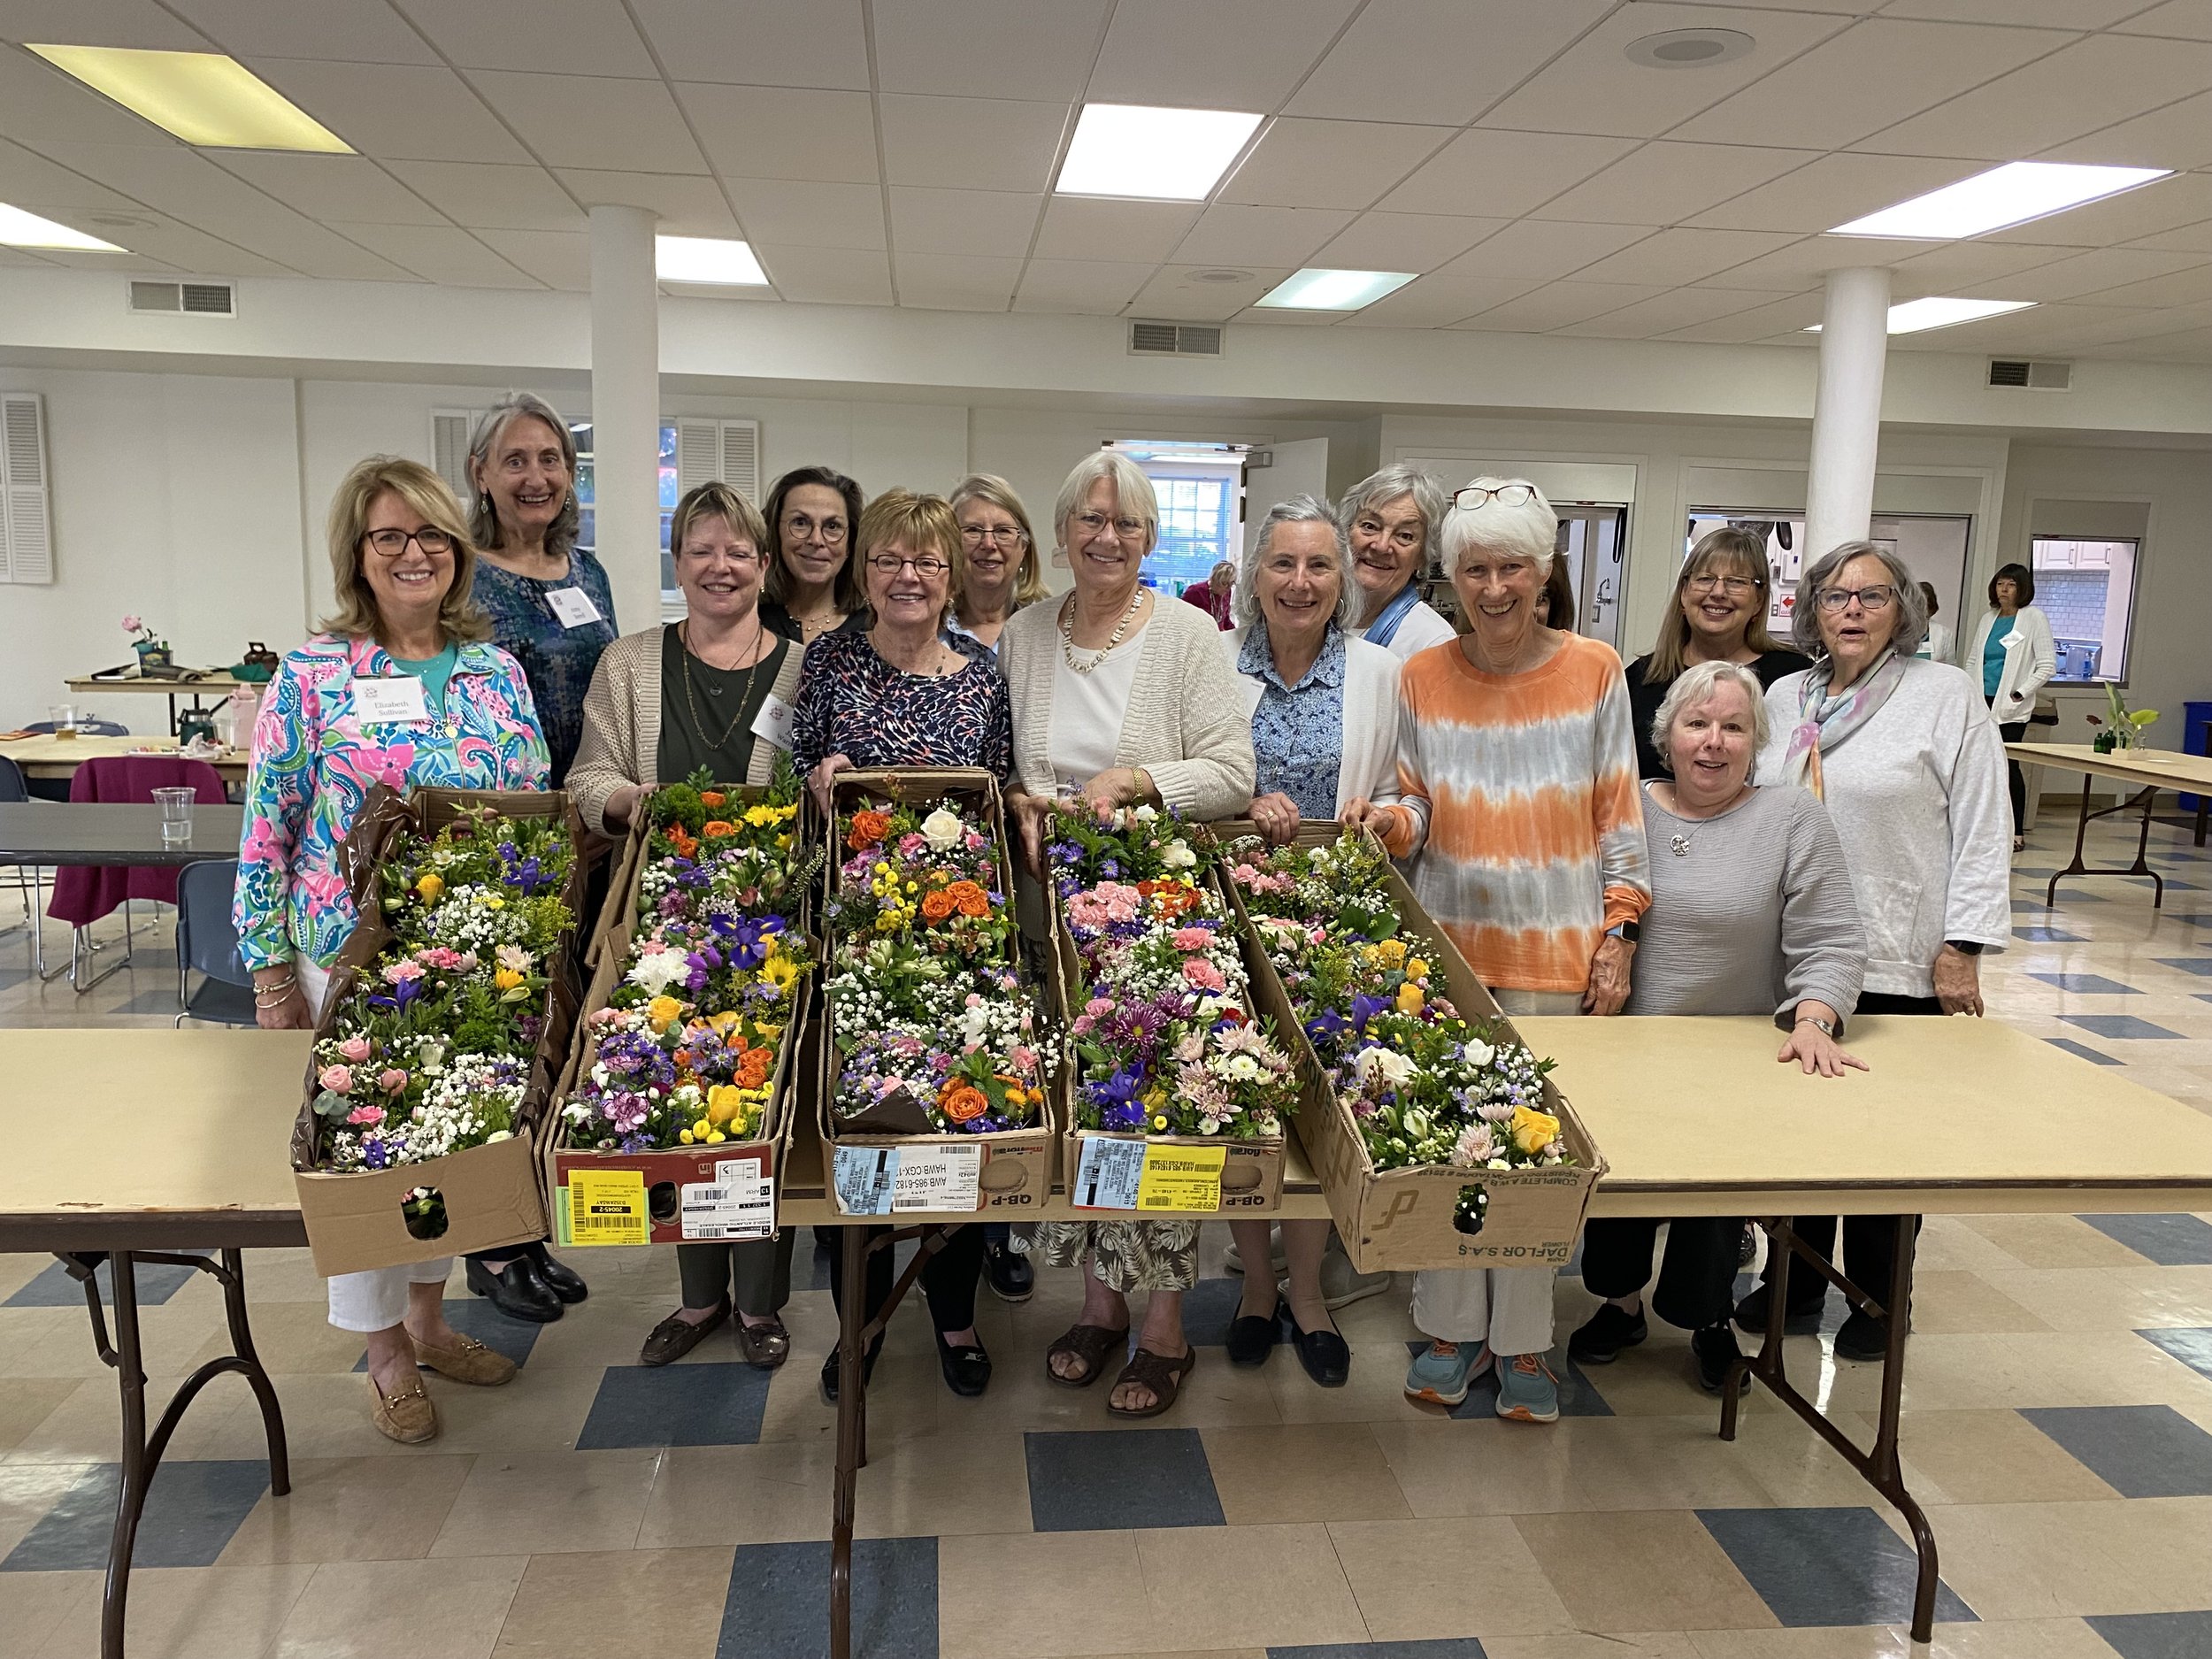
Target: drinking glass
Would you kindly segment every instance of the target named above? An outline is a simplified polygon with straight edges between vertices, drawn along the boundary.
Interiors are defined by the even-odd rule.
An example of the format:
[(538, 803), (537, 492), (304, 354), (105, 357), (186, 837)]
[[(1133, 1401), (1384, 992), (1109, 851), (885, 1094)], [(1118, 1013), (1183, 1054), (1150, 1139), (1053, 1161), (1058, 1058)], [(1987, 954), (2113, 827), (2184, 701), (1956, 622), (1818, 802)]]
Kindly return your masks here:
[(192, 834), (192, 816), (196, 793), (194, 787), (165, 787), (151, 791), (160, 810), (161, 837), (165, 846), (182, 845), (189, 841)]

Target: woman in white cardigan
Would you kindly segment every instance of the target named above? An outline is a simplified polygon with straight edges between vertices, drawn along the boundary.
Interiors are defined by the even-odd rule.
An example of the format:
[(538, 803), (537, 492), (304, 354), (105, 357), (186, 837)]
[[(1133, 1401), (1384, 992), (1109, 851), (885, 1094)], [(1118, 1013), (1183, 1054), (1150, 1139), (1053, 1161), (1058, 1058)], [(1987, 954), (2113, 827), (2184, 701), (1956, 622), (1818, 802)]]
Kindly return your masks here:
[[(2025, 566), (2014, 562), (1999, 569), (1988, 589), (1991, 609), (1980, 621), (1969, 652), (1959, 664), (1978, 682), (2005, 743), (2022, 741), (2039, 694), (2056, 671), (2054, 635), (2046, 614), (2033, 605), (2033, 573)], [(2014, 851), (2022, 849), (2025, 797), (2024, 777), (2018, 762), (2007, 759)]]
[[(1033, 874), (1040, 868), (1042, 820), (1064, 789), (1093, 806), (1156, 804), (1200, 820), (1242, 815), (1251, 799), (1255, 762), (1245, 703), (1211, 618), (1192, 606), (1158, 603), (1141, 580), (1143, 561), (1158, 538), (1158, 507), (1150, 482), (1127, 456), (1100, 449), (1079, 462), (1062, 488), (1053, 517), (1057, 537), (1074, 574), (1074, 590), (1056, 603), (1036, 603), (1007, 619), (999, 650), (1011, 693), (1017, 781), (1009, 800), (1020, 823)], [(1196, 1220), (1040, 1224), (1034, 1243), (1049, 1266), (1086, 1265), (1083, 1311), (1047, 1354), (1049, 1379), (1068, 1386), (1089, 1386), (1125, 1346), (1131, 1320), (1127, 1292), (1150, 1291), (1136, 1354), (1114, 1379), (1108, 1407), (1117, 1417), (1153, 1417), (1170, 1407), (1196, 1357), (1183, 1332), (1182, 1294), (1196, 1282)]]

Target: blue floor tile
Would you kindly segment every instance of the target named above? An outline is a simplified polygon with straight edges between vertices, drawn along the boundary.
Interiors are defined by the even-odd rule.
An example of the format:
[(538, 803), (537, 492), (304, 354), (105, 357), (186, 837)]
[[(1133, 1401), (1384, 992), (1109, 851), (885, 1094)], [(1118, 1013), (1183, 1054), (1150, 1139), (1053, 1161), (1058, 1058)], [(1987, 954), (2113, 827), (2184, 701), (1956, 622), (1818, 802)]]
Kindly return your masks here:
[(2125, 1498), (2212, 1495), (2212, 1435), (2167, 1405), (2024, 1409), (2019, 1413)]
[(1243, 1276), (1200, 1279), (1184, 1296), (1183, 1311), (1186, 1340), (1194, 1346), (1218, 1347), (1225, 1343), (1230, 1325), (1238, 1315), (1245, 1283)]
[(1171, 1428), (1119, 1432), (1028, 1432), (1025, 1436), (1033, 1531), (1047, 1532), (1223, 1525), (1226, 1524), (1198, 1431)]
[(1267, 1647), (1267, 1659), (1487, 1659), (1479, 1640), (1471, 1637)]
[[(1580, 1366), (1571, 1359), (1563, 1345), (1548, 1352), (1546, 1359), (1558, 1382), (1561, 1417), (1609, 1417), (1616, 1415)], [(1494, 1417), (1499, 1390), (1494, 1368), (1472, 1381), (1466, 1400), (1448, 1412), (1454, 1419), (1482, 1420)], [(1426, 1339), (1407, 1341), (1409, 1360), (1428, 1346)]]
[[(81, 1282), (71, 1275), (58, 1259), (9, 1296), (0, 1307), (83, 1307), (85, 1298)], [(189, 1280), (197, 1275), (199, 1270), (158, 1263), (142, 1263), (135, 1268), (133, 1279), (141, 1307), (165, 1304)], [(112, 1263), (103, 1260), (95, 1271), (103, 1302), (112, 1306)]]
[[(504, 1316), (487, 1300), (472, 1296), (462, 1299), (446, 1298), (442, 1307), (449, 1325), (459, 1333), (472, 1338), (511, 1359), (520, 1368), (527, 1363), (543, 1326)], [(357, 1373), (366, 1371), (366, 1352), (352, 1369)]]
[(2212, 1327), (2144, 1328), (2135, 1333), (2208, 1379), (2212, 1380)]
[(578, 1440), (578, 1449), (676, 1446), (744, 1445), (757, 1443), (769, 1386), (774, 1373), (736, 1362), (662, 1366), (610, 1366), (605, 1370), (591, 1410)]
[[(1901, 1624), (1909, 1621), (1916, 1573), (1916, 1555), (1870, 1508), (1787, 1508), (1770, 1509), (1698, 1509), (1698, 1517), (1785, 1628)], [(1974, 1612), (1939, 1580), (1934, 1615), (1938, 1622), (1978, 1622)]]
[[(257, 1460), (196, 1461), (165, 1461), (150, 1483), (132, 1556), (136, 1568), (206, 1567), (212, 1564), (268, 1486), (267, 1463)], [(89, 1469), (0, 1563), (0, 1571), (103, 1570), (106, 1566), (121, 1478), (119, 1464), (108, 1463)]]
[(2025, 976), (2075, 994), (2105, 995), (2141, 994), (2137, 988), (2094, 973), (2036, 972)]
[[(743, 1546), (735, 1550), (715, 1659), (827, 1659), (831, 1544), (824, 1540)], [(933, 1536), (856, 1540), (852, 1547), (851, 1632), (852, 1659), (938, 1659), (938, 1540)]]
[(2162, 965), (2199, 976), (2212, 977), (2212, 956), (2203, 957), (2162, 958), (2154, 959)]
[(2084, 1621), (2123, 1659), (2202, 1659), (2212, 1651), (2212, 1611), (2177, 1612), (2090, 1617)]
[(2068, 1039), (2047, 1038), (2046, 1042), (2064, 1051), (2099, 1065), (2114, 1066), (2123, 1065), (2124, 1062)]
[(2188, 1213), (2147, 1213), (2144, 1214), (2082, 1215), (2079, 1218), (2161, 1266), (2212, 1265), (2212, 1225)]
[(2182, 1040), (2180, 1033), (2131, 1015), (2119, 1014), (2068, 1014), (2060, 1017), (2063, 1022), (2087, 1031), (2097, 1036), (2113, 1040)]
[(2084, 936), (2046, 926), (2016, 926), (2014, 931), (2016, 937), (2027, 942), (2040, 943), (2057, 943), (2086, 942)]

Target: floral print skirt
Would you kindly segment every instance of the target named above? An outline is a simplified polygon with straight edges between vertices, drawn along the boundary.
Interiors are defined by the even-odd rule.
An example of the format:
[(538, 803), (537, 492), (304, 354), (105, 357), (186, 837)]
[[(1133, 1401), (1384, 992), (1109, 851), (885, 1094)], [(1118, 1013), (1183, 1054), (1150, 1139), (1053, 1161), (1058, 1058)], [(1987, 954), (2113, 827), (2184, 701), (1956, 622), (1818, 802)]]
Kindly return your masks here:
[(1048, 1266), (1063, 1267), (1079, 1265), (1086, 1251), (1091, 1252), (1094, 1275), (1109, 1288), (1120, 1293), (1141, 1290), (1186, 1291), (1197, 1280), (1196, 1247), (1200, 1223), (1194, 1220), (1160, 1221), (1045, 1222), (1037, 1224), (1026, 1252), (1040, 1255)]

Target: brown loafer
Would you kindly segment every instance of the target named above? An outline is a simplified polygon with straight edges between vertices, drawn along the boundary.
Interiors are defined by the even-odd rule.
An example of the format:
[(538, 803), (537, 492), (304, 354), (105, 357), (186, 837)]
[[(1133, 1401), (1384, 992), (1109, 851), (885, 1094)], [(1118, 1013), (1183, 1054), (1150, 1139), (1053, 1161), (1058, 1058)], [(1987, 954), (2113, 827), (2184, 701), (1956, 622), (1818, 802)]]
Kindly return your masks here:
[(730, 1318), (730, 1304), (726, 1298), (708, 1318), (695, 1323), (683, 1318), (680, 1313), (672, 1314), (656, 1325), (641, 1347), (640, 1361), (645, 1366), (664, 1366), (682, 1357)]
[(372, 1392), (372, 1423), (385, 1437), (402, 1444), (420, 1444), (434, 1439), (440, 1431), (434, 1407), (419, 1381), (393, 1394), (386, 1395), (372, 1374), (367, 1378)]
[(759, 1324), (746, 1324), (741, 1317), (738, 1325), (738, 1340), (741, 1354), (747, 1363), (757, 1369), (771, 1371), (780, 1368), (787, 1358), (790, 1349), (790, 1335), (779, 1317), (772, 1316)]
[(499, 1386), (511, 1381), (518, 1370), (514, 1361), (472, 1338), (457, 1333), (456, 1344), (448, 1348), (415, 1340), (413, 1344), (419, 1366), (431, 1370), (455, 1382), (478, 1386)]

